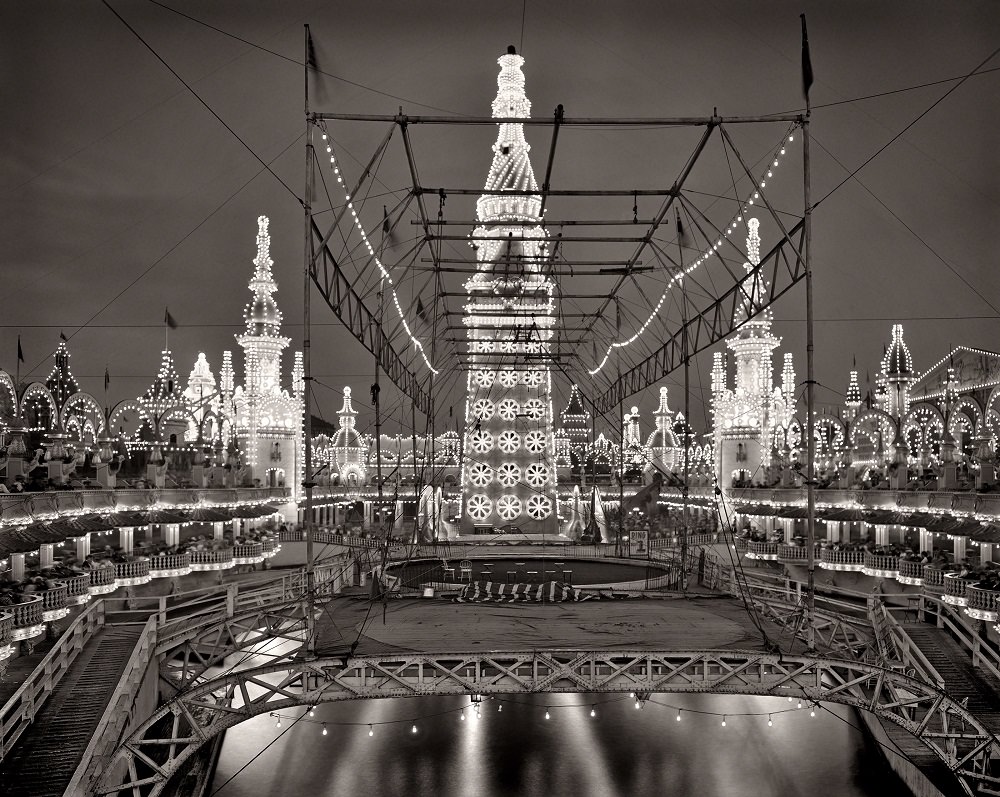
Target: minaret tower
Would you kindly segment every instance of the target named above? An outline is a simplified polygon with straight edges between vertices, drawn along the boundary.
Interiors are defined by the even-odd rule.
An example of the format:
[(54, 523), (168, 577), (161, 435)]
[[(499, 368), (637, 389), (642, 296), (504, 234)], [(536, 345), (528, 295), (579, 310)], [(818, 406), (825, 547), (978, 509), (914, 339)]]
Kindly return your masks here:
[[(788, 399), (774, 384), (772, 356), (781, 340), (771, 332), (773, 317), (770, 307), (764, 309), (767, 285), (762, 279), (754, 283), (752, 295), (747, 296), (737, 308), (735, 321), (741, 326), (726, 342), (735, 364), (735, 384), (733, 390), (728, 389), (723, 357), (717, 354), (713, 363), (712, 380), (718, 474), (721, 486), (728, 487), (737, 473), (741, 479), (755, 479), (769, 461), (776, 425), (781, 422)], [(748, 262), (743, 266), (748, 272), (760, 262), (759, 220), (752, 218), (747, 221), (748, 235), (746, 239)], [(783, 383), (795, 380), (790, 359), (784, 365), (782, 373)]]
[[(282, 315), (273, 296), (278, 289), (271, 270), (269, 223), (267, 216), (259, 216), (256, 242), (257, 252), (253, 261), (254, 271), (248, 286), (254, 296), (244, 310), (245, 333), (235, 338), (244, 351), (245, 385), (235, 388), (233, 395), (234, 424), (239, 445), (243, 453), (243, 466), (250, 470), (242, 476), (246, 480), (259, 479), (268, 486), (290, 485), (296, 491), (302, 419), (300, 400), (281, 388), (281, 356), (291, 339), (281, 335)], [(229, 377), (224, 359), (221, 390), (226, 395)]]
[(850, 372), (850, 378), (845, 400), (845, 419), (849, 422), (855, 421), (859, 413), (862, 401), (858, 377), (858, 372), (855, 367)]
[(255, 270), (248, 287), (254, 293), (253, 298), (244, 311), (246, 333), (236, 338), (245, 352), (246, 393), (268, 394), (280, 388), (281, 354), (291, 339), (280, 335), (282, 315), (273, 297), (278, 288), (271, 271), (273, 263), (269, 255), (270, 239), (268, 231), (269, 219), (261, 215), (258, 219), (257, 255), (254, 261)]
[(550, 369), (546, 363), (555, 322), (554, 283), (540, 272), (547, 257), (540, 194), (518, 192), (538, 192), (522, 124), (503, 120), (530, 117), (530, 103), (525, 94), (524, 59), (511, 47), (499, 60), (498, 92), (492, 106), (493, 117), (499, 120), (492, 163), (483, 194), (477, 202), (478, 225), (471, 236), (478, 264), (476, 275), (465, 284), (470, 298), (464, 310), (473, 365), (468, 376), (462, 475), (463, 512), (461, 526), (463, 534), (512, 524), (527, 533), (556, 533), (556, 468)]

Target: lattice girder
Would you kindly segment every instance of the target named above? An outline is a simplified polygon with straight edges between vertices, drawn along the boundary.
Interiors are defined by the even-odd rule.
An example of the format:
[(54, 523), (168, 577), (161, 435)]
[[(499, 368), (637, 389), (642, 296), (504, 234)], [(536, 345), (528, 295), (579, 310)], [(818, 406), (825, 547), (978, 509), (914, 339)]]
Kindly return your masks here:
[[(933, 685), (900, 672), (863, 662), (821, 657), (767, 654), (754, 651), (601, 651), (563, 650), (491, 653), (393, 654), (348, 658), (294, 659), (233, 673), (191, 688), (162, 706), (125, 741), (105, 770), (105, 780), (90, 792), (100, 794), (156, 795), (197, 749), (224, 730), (259, 714), (305, 705), (343, 700), (440, 695), (494, 695), (548, 692), (688, 692), (779, 696), (844, 704), (873, 713), (906, 729), (944, 761), (970, 795), (979, 794), (982, 785), (1000, 783), (989, 772), (989, 757), (1000, 755), (999, 742), (967, 709)], [(169, 738), (156, 734), (166, 717), (173, 719)]]

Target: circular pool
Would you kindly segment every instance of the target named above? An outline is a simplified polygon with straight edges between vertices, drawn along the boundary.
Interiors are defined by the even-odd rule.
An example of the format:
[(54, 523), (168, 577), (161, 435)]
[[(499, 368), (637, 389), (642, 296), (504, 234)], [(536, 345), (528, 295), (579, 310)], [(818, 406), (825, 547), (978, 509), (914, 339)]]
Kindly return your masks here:
[[(403, 587), (417, 588), (425, 584), (460, 584), (472, 581), (498, 581), (506, 583), (539, 583), (543, 581), (560, 581), (578, 586), (627, 587), (633, 589), (661, 587), (669, 572), (667, 567), (656, 562), (546, 557), (504, 557), (494, 556), (467, 559), (425, 559), (389, 565), (389, 574), (400, 579)], [(461, 567), (461, 561), (468, 561), (470, 566), (466, 570)]]

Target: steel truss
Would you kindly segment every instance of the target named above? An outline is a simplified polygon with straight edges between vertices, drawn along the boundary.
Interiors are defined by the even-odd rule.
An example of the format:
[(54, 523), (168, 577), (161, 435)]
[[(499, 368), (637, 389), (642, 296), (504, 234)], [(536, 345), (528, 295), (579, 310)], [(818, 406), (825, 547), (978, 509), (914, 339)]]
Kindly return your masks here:
[[(693, 233), (698, 232), (698, 249), (718, 248), (718, 258), (710, 258), (726, 271), (719, 286), (696, 271), (685, 278), (634, 357), (626, 355), (619, 375), (587, 376), (582, 362), (570, 363), (571, 379), (595, 383), (591, 399), (596, 412), (608, 413), (627, 397), (660, 381), (690, 357), (733, 333), (738, 309), (750, 306), (756, 315), (806, 275), (804, 244), (807, 208), (789, 230), (762, 192), (759, 211), (776, 222), (784, 237), (746, 276), (722, 260), (722, 248), (711, 246), (723, 233), (696, 207), (692, 206), (686, 184), (712, 135), (720, 136), (743, 170), (739, 177), (757, 181), (725, 128), (733, 125), (788, 123), (802, 126), (808, 120), (801, 113), (770, 117), (565, 118), (560, 107), (550, 118), (504, 120), (552, 130), (544, 179), (538, 191), (509, 191), (504, 193), (541, 195), (544, 206), (554, 196), (614, 200), (605, 218), (563, 216), (559, 221), (546, 221), (546, 240), (553, 245), (543, 259), (530, 264), (517, 259), (506, 265), (513, 277), (530, 265), (553, 277), (611, 278), (608, 289), (591, 294), (560, 293), (560, 298), (590, 300), (598, 303), (593, 311), (579, 314), (588, 321), (569, 339), (558, 338), (556, 348), (566, 354), (575, 353), (588, 340), (598, 337), (596, 326), (631, 285), (646, 310), (656, 311), (636, 279), (643, 272), (679, 273), (684, 264), (664, 250), (664, 227), (673, 224), (673, 211), (686, 213)], [(432, 382), (417, 375), (424, 365), (409, 337), (418, 326), (425, 353), (436, 368), (466, 370), (472, 353), (461, 348), (463, 328), (448, 319), (461, 313), (448, 306), (448, 299), (466, 295), (447, 288), (441, 277), (448, 273), (475, 273), (477, 261), (442, 250), (442, 244), (469, 242), (468, 234), (448, 228), (473, 228), (468, 212), (445, 215), (447, 196), (477, 196), (484, 190), (468, 186), (435, 186), (421, 180), (409, 131), (416, 125), (497, 126), (498, 120), (491, 117), (411, 116), (307, 112), (307, 177), (321, 167), (313, 154), (312, 132), (328, 123), (374, 123), (387, 128), (359, 178), (350, 186), (344, 183), (359, 212), (396, 130), (401, 140), (411, 184), (368, 234), (375, 251), (347, 243), (356, 223), (344, 208), (323, 209), (332, 222), (307, 210), (309, 276), (333, 311), (355, 338), (376, 357), (379, 366), (420, 411), (433, 413)], [(654, 189), (618, 186), (598, 189), (552, 187), (550, 181), (561, 127), (605, 126), (610, 128), (649, 127), (698, 129), (699, 139), (682, 168)], [(398, 317), (394, 307), (383, 297), (384, 314), (365, 302), (366, 291), (380, 279), (374, 260), (388, 257), (384, 245), (397, 231), (409, 243), (385, 265), (398, 284), (400, 274), (426, 275), (426, 282), (413, 283), (413, 294), (424, 292), (425, 309), (418, 317), (414, 308), (404, 308), (408, 322)], [(562, 246), (590, 247), (596, 257), (582, 259)], [(620, 198), (632, 198), (633, 218), (622, 218)], [(608, 259), (607, 244), (622, 244), (629, 250)], [(639, 217), (639, 196), (656, 203)], [(344, 253), (338, 257), (329, 244), (342, 238)], [(608, 234), (586, 232), (587, 227), (612, 228)], [(616, 324), (609, 324), (598, 336), (605, 339)], [(575, 265), (596, 267), (596, 270), (574, 271)]]
[(160, 795), (167, 782), (195, 752), (224, 730), (260, 714), (305, 705), (346, 700), (439, 695), (495, 695), (564, 692), (708, 693), (780, 696), (850, 705), (904, 728), (936, 754), (956, 776), (967, 794), (976, 795), (1000, 783), (989, 771), (990, 757), (1000, 755), (998, 740), (967, 709), (934, 686), (900, 672), (866, 663), (832, 658), (768, 654), (752, 651), (615, 651), (561, 650), (493, 653), (401, 653), (359, 657), (285, 661), (226, 675), (177, 695), (138, 728), (117, 751), (93, 793), (140, 796)]

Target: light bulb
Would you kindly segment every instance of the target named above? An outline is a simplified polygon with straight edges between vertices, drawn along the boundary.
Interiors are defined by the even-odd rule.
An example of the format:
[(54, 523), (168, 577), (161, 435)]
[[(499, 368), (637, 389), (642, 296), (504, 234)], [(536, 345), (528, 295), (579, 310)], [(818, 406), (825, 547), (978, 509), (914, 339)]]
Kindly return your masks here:
[(679, 708), (676, 717), (676, 721), (679, 722), (681, 721), (681, 711)]
[(801, 700), (798, 700), (797, 703), (797, 708), (801, 709), (802, 705)]
[(722, 727), (726, 727), (727, 723), (726, 718), (727, 720), (726, 715), (724, 715), (722, 720), (721, 725)]
[(548, 710), (546, 710), (545, 715), (545, 719), (548, 720), (550, 719), (550, 714)]
[(315, 716), (315, 706), (311, 706), (309, 710), (309, 715), (310, 717)]
[(281, 720), (280, 716), (279, 716), (276, 723), (276, 728), (281, 728), (282, 726)]
[(322, 735), (324, 736), (328, 735), (328, 731), (325, 723), (323, 723), (322, 730)]
[(641, 709), (641, 705), (640, 701), (637, 700), (634, 705), (635, 705), (636, 710)]
[(418, 731), (417, 726), (414, 724), (411, 729), (411, 733), (415, 735)]
[(465, 715), (464, 710), (463, 710), (460, 715), (460, 720), (463, 721), (465, 720)]
[(813, 707), (810, 711), (810, 717), (815, 717), (815, 708)]
[(768, 723), (768, 727), (772, 727), (773, 725), (773, 723), (771, 715), (769, 713)]
[(591, 717), (596, 717), (596, 708), (594, 707), (592, 707), (590, 714)]
[(498, 704), (498, 712), (502, 712), (502, 704)]

